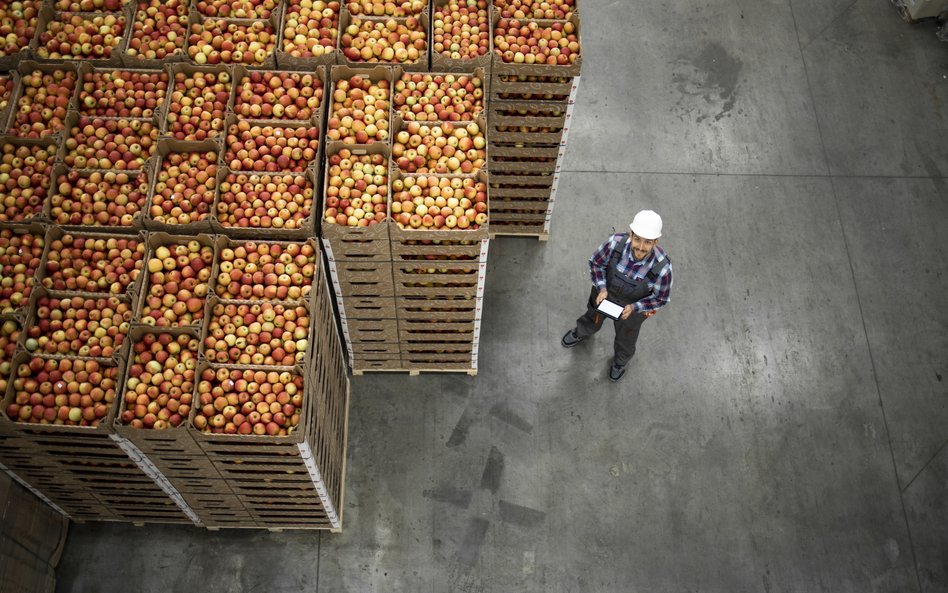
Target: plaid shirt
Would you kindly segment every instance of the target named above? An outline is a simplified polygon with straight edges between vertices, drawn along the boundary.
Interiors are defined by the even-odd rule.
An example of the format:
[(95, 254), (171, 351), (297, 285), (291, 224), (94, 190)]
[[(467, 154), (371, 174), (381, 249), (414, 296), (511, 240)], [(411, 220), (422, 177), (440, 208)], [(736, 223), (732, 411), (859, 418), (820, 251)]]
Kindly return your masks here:
[[(652, 294), (631, 305), (634, 312), (645, 313), (655, 312), (668, 304), (673, 281), (672, 272), (672, 265), (670, 260), (661, 275), (651, 287)], [(600, 289), (607, 288), (606, 275), (612, 253), (625, 239), (625, 234), (614, 234), (598, 248), (589, 261), (592, 283)], [(626, 245), (622, 256), (617, 264), (617, 272), (639, 279), (643, 278), (656, 262), (660, 262), (666, 259), (666, 252), (656, 245), (648, 256), (642, 261), (635, 261), (632, 256), (632, 244), (630, 239)]]

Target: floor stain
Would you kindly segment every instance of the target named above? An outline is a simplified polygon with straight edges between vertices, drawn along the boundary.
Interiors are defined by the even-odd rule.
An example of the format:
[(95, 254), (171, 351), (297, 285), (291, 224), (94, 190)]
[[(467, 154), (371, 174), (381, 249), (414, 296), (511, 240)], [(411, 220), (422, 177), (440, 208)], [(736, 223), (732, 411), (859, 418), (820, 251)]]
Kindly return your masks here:
[(472, 496), (471, 491), (449, 486), (438, 486), (437, 488), (425, 490), (422, 493), (425, 498), (453, 505), (462, 508), (468, 508), (471, 502)]
[(545, 518), (546, 513), (538, 510), (500, 500), (499, 505), (500, 519), (505, 522), (527, 527), (531, 527), (540, 524)]
[(521, 430), (528, 433), (532, 432), (533, 427), (532, 424), (516, 413), (505, 403), (501, 403), (493, 406), (489, 413), (496, 418)]
[(743, 66), (742, 62), (729, 54), (720, 44), (710, 43), (696, 56), (680, 58), (673, 62), (672, 82), (680, 97), (674, 106), (681, 120), (693, 113), (697, 113), (697, 123), (712, 119), (716, 122), (731, 115), (738, 97), (738, 87), (741, 81), (740, 76)]
[(489, 490), (492, 493), (496, 494), (500, 486), (501, 478), (504, 468), (504, 462), (505, 458), (502, 452), (495, 447), (492, 447), (489, 455), (482, 475), (481, 488)]

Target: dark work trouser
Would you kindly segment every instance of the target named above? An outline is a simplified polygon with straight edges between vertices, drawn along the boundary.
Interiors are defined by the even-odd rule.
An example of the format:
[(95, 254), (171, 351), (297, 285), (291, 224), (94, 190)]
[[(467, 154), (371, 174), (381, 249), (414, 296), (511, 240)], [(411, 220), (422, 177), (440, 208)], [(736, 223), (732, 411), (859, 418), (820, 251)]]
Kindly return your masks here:
[[(636, 345), (641, 325), (646, 318), (642, 313), (635, 312), (625, 320), (614, 320), (615, 334), (614, 348), (615, 352), (615, 364), (626, 365), (636, 352)], [(578, 338), (589, 337), (600, 330), (604, 320), (609, 318), (597, 311), (595, 300), (600, 290), (594, 286), (591, 292), (586, 313), (577, 319), (575, 332)]]

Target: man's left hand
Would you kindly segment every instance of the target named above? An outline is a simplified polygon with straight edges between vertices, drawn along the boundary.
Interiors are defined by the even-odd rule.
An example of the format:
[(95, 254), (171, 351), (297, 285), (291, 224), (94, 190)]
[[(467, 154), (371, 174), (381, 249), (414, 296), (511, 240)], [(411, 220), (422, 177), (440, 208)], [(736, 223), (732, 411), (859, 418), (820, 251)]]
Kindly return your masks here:
[(623, 311), (620, 317), (620, 319), (625, 320), (630, 317), (633, 312), (633, 308), (632, 305), (626, 305), (623, 309)]

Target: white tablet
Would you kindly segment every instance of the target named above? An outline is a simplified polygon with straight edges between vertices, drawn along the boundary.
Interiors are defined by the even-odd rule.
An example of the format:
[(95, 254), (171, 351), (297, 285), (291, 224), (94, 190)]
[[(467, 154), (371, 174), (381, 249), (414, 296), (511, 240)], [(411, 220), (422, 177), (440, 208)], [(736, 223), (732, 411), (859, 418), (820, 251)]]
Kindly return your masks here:
[(600, 312), (613, 319), (619, 319), (623, 311), (624, 307), (621, 306), (605, 298), (598, 306), (597, 309)]

